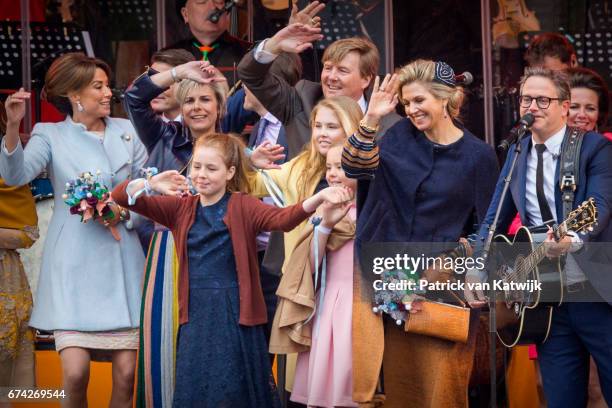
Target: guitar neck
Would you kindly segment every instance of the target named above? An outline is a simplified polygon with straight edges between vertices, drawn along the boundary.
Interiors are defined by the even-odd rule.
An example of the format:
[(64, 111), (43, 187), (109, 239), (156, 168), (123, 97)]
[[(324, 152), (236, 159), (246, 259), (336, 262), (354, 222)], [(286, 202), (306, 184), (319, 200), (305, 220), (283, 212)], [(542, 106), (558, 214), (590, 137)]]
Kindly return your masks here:
[[(524, 267), (521, 273), (521, 278), (525, 279), (527, 275), (543, 260), (546, 255), (546, 242), (540, 243), (533, 252), (523, 260), (522, 266)], [(567, 235), (568, 231), (566, 226), (566, 222), (563, 222), (560, 226), (556, 228), (553, 232), (557, 240), (563, 239)]]

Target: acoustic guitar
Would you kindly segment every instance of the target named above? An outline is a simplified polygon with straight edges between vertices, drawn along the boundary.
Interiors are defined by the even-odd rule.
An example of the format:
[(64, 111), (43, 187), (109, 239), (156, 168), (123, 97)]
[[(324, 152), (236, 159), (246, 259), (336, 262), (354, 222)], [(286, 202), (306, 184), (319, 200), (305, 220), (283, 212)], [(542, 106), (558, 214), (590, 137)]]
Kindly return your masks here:
[[(560, 305), (564, 299), (564, 288), (565, 280), (560, 258), (546, 259), (546, 242), (535, 246), (531, 231), (521, 226), (512, 242), (503, 235), (496, 236), (493, 257), (498, 266), (495, 285), (496, 291), (496, 331), (499, 339), (507, 348), (520, 344), (542, 343), (548, 338), (554, 306)], [(597, 211), (594, 200), (590, 198), (569, 214), (564, 222), (552, 230), (557, 241), (563, 238), (571, 231), (582, 234), (592, 230), (597, 221)]]

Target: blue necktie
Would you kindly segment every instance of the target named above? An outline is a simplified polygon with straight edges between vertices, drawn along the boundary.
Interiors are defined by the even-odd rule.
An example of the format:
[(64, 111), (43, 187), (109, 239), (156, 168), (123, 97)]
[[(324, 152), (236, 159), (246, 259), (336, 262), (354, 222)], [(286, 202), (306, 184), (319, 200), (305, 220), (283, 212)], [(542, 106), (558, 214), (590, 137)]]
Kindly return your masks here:
[(260, 145), (264, 140), (265, 131), (267, 127), (270, 123), (270, 121), (262, 117), (260, 120), (259, 124), (258, 133), (256, 138), (254, 147), (256, 147)]

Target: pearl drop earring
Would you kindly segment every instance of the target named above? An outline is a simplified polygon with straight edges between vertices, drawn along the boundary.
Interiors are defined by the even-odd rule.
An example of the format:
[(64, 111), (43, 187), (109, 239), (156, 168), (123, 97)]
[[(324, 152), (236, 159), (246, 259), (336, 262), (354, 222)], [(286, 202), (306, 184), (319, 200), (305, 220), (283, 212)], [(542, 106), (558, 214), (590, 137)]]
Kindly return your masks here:
[(84, 110), (84, 108), (80, 101), (77, 101), (77, 109), (79, 112), (83, 112)]

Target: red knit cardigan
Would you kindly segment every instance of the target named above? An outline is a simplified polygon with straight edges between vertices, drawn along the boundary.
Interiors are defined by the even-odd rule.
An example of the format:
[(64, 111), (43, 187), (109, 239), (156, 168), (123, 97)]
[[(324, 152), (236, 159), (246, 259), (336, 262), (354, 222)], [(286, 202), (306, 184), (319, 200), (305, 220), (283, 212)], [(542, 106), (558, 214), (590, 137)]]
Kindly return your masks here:
[[(257, 198), (241, 193), (233, 193), (230, 198), (226, 215), (223, 220), (227, 226), (231, 239), (236, 264), (239, 289), (240, 307), (239, 323), (248, 326), (263, 324), (267, 322), (266, 308), (261, 287), (257, 254), (256, 237), (260, 231), (273, 231), (278, 230), (287, 232), (296, 227), (311, 214), (304, 211), (301, 203), (284, 208), (278, 208), (264, 204)], [(140, 196), (134, 205), (129, 206), (126, 188), (129, 181), (124, 181), (113, 190), (112, 197), (116, 203), (151, 219), (171, 229), (175, 242), (179, 263), (178, 302), (179, 306), (179, 324), (188, 322), (188, 307), (189, 281), (187, 248), (186, 244), (188, 232), (195, 221), (195, 216), (199, 201), (199, 195), (180, 198), (169, 196)]]

